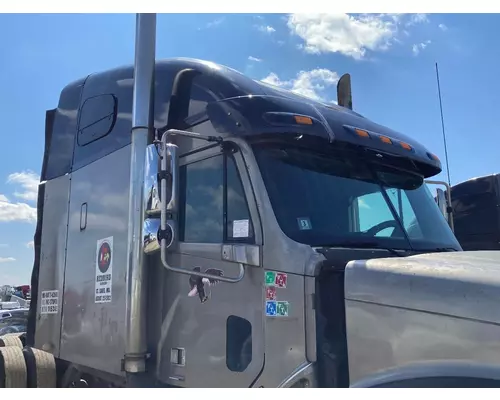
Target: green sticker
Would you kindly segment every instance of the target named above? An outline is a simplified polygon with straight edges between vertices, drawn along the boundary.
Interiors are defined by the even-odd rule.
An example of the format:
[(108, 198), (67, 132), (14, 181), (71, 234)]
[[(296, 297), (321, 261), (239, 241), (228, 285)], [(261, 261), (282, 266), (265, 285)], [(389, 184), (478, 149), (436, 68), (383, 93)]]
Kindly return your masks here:
[(265, 276), (265, 282), (266, 286), (273, 285), (275, 284), (276, 273), (272, 271), (266, 271)]
[(278, 301), (277, 304), (277, 313), (275, 313), (279, 316), (288, 316), (289, 310), (289, 303), (286, 301)]

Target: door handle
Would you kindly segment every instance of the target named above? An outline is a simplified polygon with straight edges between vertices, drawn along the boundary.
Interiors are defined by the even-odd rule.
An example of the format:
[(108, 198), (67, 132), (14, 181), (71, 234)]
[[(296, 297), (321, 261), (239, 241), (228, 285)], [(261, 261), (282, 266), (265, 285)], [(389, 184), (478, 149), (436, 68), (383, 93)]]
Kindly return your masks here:
[(80, 231), (82, 231), (86, 229), (87, 223), (87, 204), (86, 202), (81, 205), (80, 220)]

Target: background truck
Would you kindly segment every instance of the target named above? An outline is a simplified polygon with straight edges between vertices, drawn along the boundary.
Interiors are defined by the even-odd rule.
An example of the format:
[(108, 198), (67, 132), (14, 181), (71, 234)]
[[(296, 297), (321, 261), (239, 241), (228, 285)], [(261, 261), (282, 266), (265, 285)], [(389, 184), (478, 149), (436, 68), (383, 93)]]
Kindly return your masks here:
[(462, 248), (467, 251), (484, 250), (500, 250), (500, 181), (500, 174), (492, 174), (470, 179), (460, 183), (450, 186), (443, 182), (438, 182), (446, 188), (437, 190), (435, 200), (457, 238)]
[(450, 192), (451, 196), (451, 207), (453, 211), (454, 231), (456, 236), (464, 250), (500, 250), (500, 174), (492, 174), (471, 179), (452, 186)]
[(441, 172), (440, 159), (416, 141), (353, 112), (348, 74), (339, 81), (338, 105), (326, 105), (253, 80), (229, 68), (206, 61), (187, 59), (155, 60), (155, 14), (138, 15), (135, 65), (92, 74), (63, 88), (57, 108), (47, 111), (44, 158), (39, 189), (31, 304), (26, 336), (0, 339), (0, 386), (58, 387), (105, 386), (223, 387), (498, 386), (499, 330), (499, 255), (495, 252), (464, 253), (423, 181)]

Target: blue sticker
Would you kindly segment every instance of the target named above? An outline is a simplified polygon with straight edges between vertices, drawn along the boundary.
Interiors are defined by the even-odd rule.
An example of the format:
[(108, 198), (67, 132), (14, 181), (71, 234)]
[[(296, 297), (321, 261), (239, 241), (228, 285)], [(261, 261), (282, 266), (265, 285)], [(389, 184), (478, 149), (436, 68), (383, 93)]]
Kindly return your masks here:
[(311, 223), (309, 218), (297, 218), (298, 223), (300, 231), (301, 230), (311, 230), (312, 228)]
[(266, 315), (269, 316), (276, 316), (277, 314), (277, 302), (275, 301), (266, 301)]

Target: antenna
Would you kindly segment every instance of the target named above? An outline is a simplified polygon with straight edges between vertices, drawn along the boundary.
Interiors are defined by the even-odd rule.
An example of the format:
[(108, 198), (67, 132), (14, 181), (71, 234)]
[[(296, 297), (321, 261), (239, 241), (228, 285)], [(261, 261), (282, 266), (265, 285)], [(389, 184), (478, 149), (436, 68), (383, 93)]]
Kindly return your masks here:
[(448, 184), (449, 185), (451, 186), (450, 172), (449, 165), (447, 148), (447, 144), (445, 130), (444, 120), (443, 115), (442, 100), (441, 93), (439, 75), (438, 64), (436, 61), (435, 65), (437, 82), (439, 101), (441, 118), (442, 132), (444, 145), (445, 155), (445, 159), (447, 172)]

